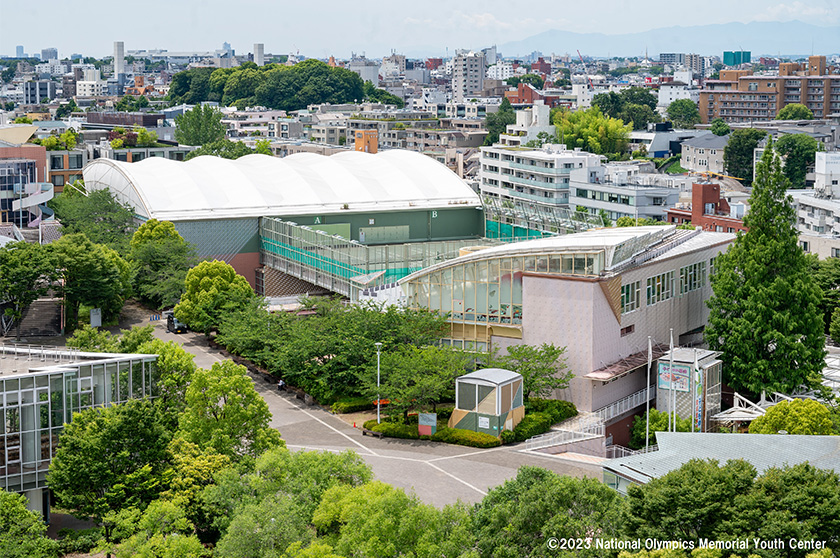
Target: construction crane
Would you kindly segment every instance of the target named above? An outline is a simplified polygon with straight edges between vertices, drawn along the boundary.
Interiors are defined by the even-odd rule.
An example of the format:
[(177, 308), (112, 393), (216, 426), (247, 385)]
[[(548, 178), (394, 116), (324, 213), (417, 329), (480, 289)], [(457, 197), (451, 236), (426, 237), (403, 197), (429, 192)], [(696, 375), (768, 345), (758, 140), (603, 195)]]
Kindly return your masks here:
[[(589, 85), (590, 90), (594, 90), (594, 87), (591, 78), (587, 72), (587, 77)], [(586, 72), (586, 65), (578, 48), (577, 52), (582, 63), (584, 67), (584, 72)]]

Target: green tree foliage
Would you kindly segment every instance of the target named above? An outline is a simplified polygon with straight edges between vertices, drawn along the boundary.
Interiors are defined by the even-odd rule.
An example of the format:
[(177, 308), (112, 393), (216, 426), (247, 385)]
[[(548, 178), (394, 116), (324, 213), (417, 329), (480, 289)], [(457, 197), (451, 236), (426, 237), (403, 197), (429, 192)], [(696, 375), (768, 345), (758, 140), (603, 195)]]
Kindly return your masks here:
[(641, 105), (649, 107), (652, 111), (655, 110), (658, 103), (658, 97), (647, 88), (634, 86), (622, 90), (619, 95), (622, 101), (623, 105), (632, 104)]
[[(668, 431), (669, 423), (669, 418), (667, 410), (661, 411), (654, 409), (650, 409), (650, 414), (649, 441), (650, 445), (657, 445), (656, 432), (664, 431)], [(631, 430), (631, 438), (628, 446), (633, 449), (639, 449), (645, 447), (647, 423), (647, 415), (635, 416)], [(677, 416), (676, 429), (679, 432), (691, 432), (691, 423), (690, 419), (683, 419)]]
[[(625, 527), (625, 535), (631, 537), (692, 541), (696, 544), (700, 538), (723, 540), (754, 537), (769, 540), (777, 538), (822, 541), (835, 552), (840, 548), (840, 480), (836, 472), (819, 470), (806, 463), (784, 468), (770, 468), (758, 477), (751, 464), (741, 460), (731, 461), (722, 466), (712, 460), (705, 461), (696, 459), (644, 485), (629, 487), (627, 500), (629, 507)], [(782, 553), (766, 555), (804, 558), (809, 551), (787, 548)]]
[(515, 76), (507, 79), (506, 84), (511, 87), (517, 87), (521, 83), (525, 83), (531, 85), (536, 89), (540, 90), (544, 87), (545, 80), (537, 74), (530, 73), (520, 76)]
[(149, 107), (149, 100), (144, 96), (137, 96), (125, 95), (116, 103), (115, 108), (117, 111), (124, 112), (136, 112), (143, 108)]
[(738, 236), (728, 250), (717, 258), (715, 272), (711, 279), (714, 294), (708, 302), (710, 314), (704, 336), (712, 349), (721, 350), (726, 383), (737, 390), (759, 393), (763, 390), (788, 392), (811, 381), (811, 377), (821, 372), (824, 358), (824, 324), (818, 308), (822, 294), (811, 273), (807, 258), (799, 247), (791, 198), (784, 193), (789, 184), (782, 174), (779, 160), (770, 143), (758, 167), (756, 179), (750, 199), (750, 210), (743, 220), (749, 232)]
[[(209, 100), (210, 86), (210, 77), (214, 72), (214, 68), (195, 68), (190, 70), (177, 73), (172, 78), (168, 98), (173, 104), (197, 104)], [(217, 98), (212, 100), (221, 100)]]
[(200, 558), (210, 556), (210, 552), (205, 548), (193, 533), (194, 527), (187, 517), (185, 510), (179, 504), (165, 500), (156, 500), (149, 505), (134, 525), (125, 526), (136, 531), (115, 549), (115, 558)]
[(271, 414), (266, 403), (255, 389), (245, 367), (228, 360), (214, 363), (209, 371), (200, 369), (193, 373), (186, 394), (186, 409), (180, 416), (180, 434), (185, 440), (196, 444), (202, 448), (211, 448), (218, 453), (235, 459), (245, 456), (255, 457), (270, 448), (283, 444), (278, 432), (269, 426)]
[(648, 123), (659, 122), (660, 118), (658, 114), (647, 105), (630, 103), (626, 103), (618, 117), (625, 122), (632, 125), (634, 130), (643, 130), (647, 128)]
[(39, 514), (28, 510), (26, 506), (26, 498), (22, 495), (6, 491), (0, 488), (0, 556), (8, 558), (52, 558), (58, 555), (58, 543), (46, 537), (47, 528)]
[(796, 434), (809, 435), (829, 435), (834, 434), (831, 412), (826, 406), (812, 399), (796, 399), (792, 401), (783, 401), (769, 408), (764, 415), (751, 422), (749, 429), (750, 434), (778, 434), (781, 430), (792, 435)]
[(629, 87), (618, 93), (612, 91), (595, 95), (592, 101), (592, 105), (598, 108), (604, 116), (621, 119), (628, 124), (633, 124), (634, 129), (644, 129), (648, 122), (657, 122), (661, 119), (655, 111), (658, 101), (657, 97), (644, 87)]
[(729, 140), (724, 150), (724, 163), (727, 174), (742, 179), (742, 184), (749, 185), (753, 182), (753, 168), (754, 150), (766, 135), (766, 131), (750, 128), (734, 130), (730, 135)]
[(636, 218), (628, 216), (622, 216), (617, 219), (615, 223), (616, 227), (652, 226), (664, 226), (669, 224), (667, 221), (650, 218)]
[(549, 397), (554, 390), (567, 388), (571, 379), (574, 375), (568, 368), (563, 357), (566, 347), (557, 347), (552, 344), (542, 344), (541, 346), (521, 345), (508, 346), (504, 355), (494, 352), (489, 359), (488, 366), (511, 370), (523, 375), (523, 393), (526, 400), (531, 397)]
[(381, 385), (377, 387), (375, 361), (367, 376), (367, 393), (374, 401), (378, 395), (390, 401), (385, 411), (393, 418), (402, 418), (407, 425), (409, 411), (424, 410), (436, 411), (436, 405), (446, 398), (454, 399), (455, 378), (463, 374), (470, 360), (467, 354), (451, 348), (430, 346), (420, 347), (406, 345), (387, 352), (381, 356)]
[(697, 104), (693, 101), (689, 99), (679, 99), (672, 102), (665, 111), (668, 118), (673, 124), (675, 128), (682, 129), (690, 129), (700, 122), (699, 110)]
[(228, 528), (216, 547), (216, 555), (223, 558), (274, 558), (294, 542), (308, 543), (313, 538), (308, 525), (294, 500), (286, 495), (268, 496), (257, 503), (248, 503), (240, 508), (232, 519)]
[(618, 118), (624, 106), (624, 102), (620, 95), (614, 91), (610, 91), (605, 93), (599, 93), (593, 97), (591, 104), (599, 109), (603, 115), (613, 118)]
[(254, 153), (261, 154), (270, 156), (274, 155), (271, 149), (271, 144), (269, 140), (265, 139), (260, 139), (255, 142), (255, 146)]
[(218, 326), (224, 315), (247, 306), (256, 296), (245, 278), (237, 274), (231, 265), (221, 261), (203, 261), (188, 271), (186, 276), (184, 293), (175, 309), (175, 316), (194, 330), (201, 331), (207, 334)]
[(246, 155), (255, 153), (255, 151), (248, 147), (245, 143), (238, 141), (234, 141), (223, 138), (204, 145), (190, 152), (186, 155), (185, 160), (189, 160), (201, 156), (206, 155), (231, 159), (237, 159)]
[(221, 121), (223, 115), (219, 110), (209, 105), (200, 105), (175, 117), (175, 139), (182, 144), (194, 146), (202, 146), (224, 139), (226, 127)]
[(560, 143), (566, 145), (571, 149), (578, 147), (587, 152), (612, 156), (624, 153), (627, 149), (631, 127), (623, 123), (620, 119), (605, 117), (596, 106), (586, 110), (573, 112), (566, 110), (562, 110), (555, 115), (554, 122), (556, 126)]
[(0, 249), (0, 299), (5, 305), (4, 314), (15, 320), (16, 326), (16, 339), (20, 341), (20, 321), (27, 308), (36, 300), (45, 294), (55, 274), (55, 265), (47, 248), (41, 245), (24, 242), (15, 242), (6, 245)]
[(339, 555), (352, 556), (400, 556), (412, 554), (419, 557), (461, 556), (474, 545), (473, 537), (464, 524), (467, 518), (466, 510), (460, 506), (453, 506), (443, 512), (450, 522), (441, 521), (441, 512), (430, 506), (420, 503), (417, 497), (377, 481), (357, 487), (341, 486), (333, 487), (325, 493), (313, 517), (313, 524), (326, 542), (332, 546)]
[(134, 291), (143, 302), (157, 308), (171, 307), (177, 303), (183, 292), (187, 270), (196, 263), (194, 247), (183, 239), (171, 222), (151, 219), (139, 227), (132, 237), (130, 244), (130, 259), (133, 265), (134, 277)]
[[(265, 79), (265, 73), (253, 68), (242, 68), (237, 71), (230, 73), (227, 78), (223, 87), (221, 100), (222, 104), (229, 106), (234, 104), (241, 100), (245, 101), (246, 105), (253, 105), (255, 93), (258, 87), (264, 83)], [(213, 76), (211, 74), (211, 85)]]
[[(826, 333), (830, 333), (830, 325), (834, 319), (834, 315), (837, 308), (840, 307), (840, 258), (828, 258), (821, 260), (815, 255), (809, 255), (810, 271), (823, 294), (820, 305), (820, 314), (824, 319)], [(840, 339), (840, 336), (834, 340)], [(840, 331), (836, 331), (839, 335)]]
[(113, 250), (101, 244), (94, 244), (83, 234), (70, 234), (63, 237), (51, 245), (62, 282), (58, 289), (67, 299), (67, 326), (72, 330), (78, 322), (79, 306), (84, 304), (94, 308), (101, 308), (105, 322), (117, 316), (131, 287), (130, 268), (128, 263)]
[(310, 58), (291, 67), (280, 66), (266, 71), (266, 81), (256, 89), (256, 101), (259, 105), (282, 110), (291, 111), (302, 109), (311, 104), (329, 103), (336, 104), (353, 102), (364, 98), (363, 83), (358, 74), (344, 68), (333, 68), (322, 62)]
[(66, 187), (63, 192), (50, 201), (49, 205), (56, 213), (56, 217), (61, 221), (64, 234), (82, 233), (93, 243), (106, 245), (121, 254), (127, 254), (129, 239), (135, 228), (133, 209), (117, 201), (109, 190), (98, 190), (91, 192), (86, 192), (81, 184), (77, 182), (71, 187)]
[[(493, 489), (475, 508), (473, 515), (473, 530), (480, 556), (514, 557), (519, 556), (556, 556), (558, 551), (547, 547), (546, 539), (551, 536), (559, 539), (598, 536), (603, 539), (620, 538), (624, 506), (620, 495), (595, 478), (582, 479), (561, 476), (541, 468), (522, 466), (516, 477)], [(580, 549), (568, 555), (581, 556), (601, 556), (603, 551), (597, 551), (594, 546), (590, 549)]]
[(405, 104), (403, 99), (382, 89), (376, 88), (372, 82), (366, 81), (363, 86), (364, 99), (373, 102), (397, 106), (397, 108), (404, 108)]
[(22, 117), (17, 117), (13, 122), (13, 123), (18, 124), (31, 124), (33, 123), (32, 119), (29, 118), (25, 116), (20, 116)]
[(484, 141), (484, 145), (492, 145), (499, 141), (499, 135), (505, 133), (508, 125), (513, 125), (516, 121), (515, 113), (508, 99), (504, 98), (501, 103), (498, 111), (494, 113), (488, 113), (485, 118), (485, 124), (488, 134)]
[(362, 379), (371, 368), (375, 369), (376, 355), (374, 342), (382, 342), (382, 354), (393, 351), (402, 345), (413, 345), (419, 347), (435, 343), (449, 330), (444, 317), (435, 313), (374, 305), (354, 305), (348, 308), (336, 300), (322, 298), (306, 300), (307, 307), (315, 311), (317, 315), (305, 317), (290, 316), (282, 313), (271, 315), (262, 307), (250, 305), (227, 315), (220, 326), (217, 340), (232, 352), (246, 357), (275, 374), (282, 374), (286, 382), (301, 388), (322, 402), (329, 403), (341, 396), (361, 395), (363, 388)]
[(59, 448), (50, 465), (48, 481), (62, 507), (81, 517), (102, 521), (107, 513), (131, 507), (143, 509), (157, 497), (162, 488), (162, 474), (168, 464), (167, 448), (171, 435), (161, 424), (154, 405), (148, 401), (134, 399), (119, 405), (82, 411), (74, 415), (72, 422), (66, 424), (59, 438)]
[(153, 336), (153, 327), (149, 325), (121, 331), (121, 336), (114, 335), (104, 329), (100, 330), (86, 324), (81, 328), (77, 329), (67, 340), (67, 346), (83, 351), (94, 352), (136, 353), (141, 345), (152, 342)]
[(730, 133), (731, 130), (727, 123), (721, 118), (716, 118), (711, 121), (710, 131), (717, 136), (724, 136)]
[(814, 117), (813, 112), (805, 105), (797, 103), (791, 103), (781, 108), (776, 117), (777, 120), (812, 120)]
[(784, 161), (783, 173), (790, 182), (792, 188), (800, 189), (805, 187), (805, 176), (809, 167), (814, 168), (816, 152), (822, 150), (820, 142), (806, 134), (788, 134), (783, 136), (777, 141), (775, 146), (777, 151)]

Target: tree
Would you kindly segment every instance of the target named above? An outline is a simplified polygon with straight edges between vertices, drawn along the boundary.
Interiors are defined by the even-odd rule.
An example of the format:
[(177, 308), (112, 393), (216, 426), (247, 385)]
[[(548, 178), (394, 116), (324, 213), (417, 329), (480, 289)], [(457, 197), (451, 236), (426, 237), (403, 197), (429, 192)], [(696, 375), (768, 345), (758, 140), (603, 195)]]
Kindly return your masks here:
[(749, 428), (750, 434), (777, 434), (784, 430), (787, 434), (820, 435), (830, 435), (835, 433), (832, 422), (830, 410), (824, 405), (812, 399), (796, 399), (791, 401), (783, 401), (769, 408), (764, 415), (752, 421)]
[(824, 354), (824, 323), (818, 309), (821, 293), (810, 270), (809, 262), (799, 246), (791, 198), (785, 194), (789, 182), (782, 175), (780, 162), (770, 141), (757, 168), (757, 176), (750, 199), (750, 210), (744, 218), (748, 233), (738, 235), (727, 251), (719, 255), (711, 281), (714, 294), (708, 302), (710, 314), (705, 333), (706, 339), (713, 350), (721, 350), (726, 383), (735, 389), (759, 394), (762, 390), (788, 392), (808, 382), (822, 371)]
[(625, 123), (631, 124), (634, 130), (642, 130), (647, 128), (648, 123), (658, 122), (660, 119), (657, 113), (647, 105), (630, 103), (626, 103), (623, 108), (619, 116)]
[(106, 321), (118, 315), (124, 300), (130, 291), (130, 265), (114, 251), (105, 246), (92, 243), (84, 234), (70, 234), (63, 237), (51, 245), (62, 282), (57, 290), (65, 296), (66, 300), (68, 328), (72, 330), (78, 322), (78, 313), (82, 303), (94, 308), (101, 308)]
[(545, 80), (537, 74), (530, 73), (520, 76), (516, 76), (506, 79), (506, 85), (513, 87), (517, 87), (519, 83), (525, 83), (531, 85), (536, 89), (541, 90), (545, 84)]
[(221, 122), (222, 114), (219, 110), (209, 105), (198, 105), (191, 110), (177, 116), (175, 120), (176, 126), (175, 137), (178, 142), (185, 145), (202, 146), (223, 139), (225, 135), (225, 125)]
[(214, 363), (210, 370), (198, 369), (192, 376), (186, 395), (187, 408), (180, 416), (180, 434), (185, 440), (196, 444), (202, 448), (211, 448), (218, 453), (236, 459), (246, 455), (256, 457), (266, 450), (283, 444), (278, 432), (269, 426), (271, 415), (265, 402), (255, 389), (245, 367), (228, 360)]
[(82, 411), (74, 414), (72, 422), (66, 424), (59, 438), (59, 447), (50, 465), (48, 476), (49, 485), (64, 508), (79, 516), (101, 522), (107, 513), (131, 507), (143, 509), (162, 491), (163, 473), (168, 464), (167, 448), (171, 435), (160, 423), (156, 408), (150, 401), (133, 399), (119, 405)]
[(711, 121), (710, 131), (717, 136), (724, 136), (730, 133), (730, 128), (726, 122), (721, 118), (716, 118)]
[(158, 308), (171, 307), (177, 303), (183, 292), (187, 270), (194, 265), (196, 260), (194, 247), (183, 239), (171, 222), (150, 219), (135, 232), (130, 243), (130, 258), (133, 263), (135, 292), (144, 302)]
[(26, 496), (6, 491), (0, 488), (0, 556), (7, 558), (52, 558), (58, 555), (58, 544), (46, 536), (47, 527), (38, 513), (28, 510)]
[(666, 110), (667, 117), (673, 124), (675, 128), (684, 129), (693, 128), (700, 120), (699, 110), (696, 103), (689, 99), (679, 99), (672, 102)]
[(776, 117), (777, 120), (812, 120), (814, 117), (813, 112), (805, 105), (797, 103), (792, 103), (782, 107)]
[[(597, 536), (602, 539), (619, 538), (621, 534), (623, 503), (620, 494), (594, 478), (581, 479), (564, 476), (536, 467), (524, 466), (519, 469), (516, 477), (491, 490), (473, 511), (473, 531), (480, 556), (555, 556), (557, 551), (547, 546), (547, 538), (571, 539)], [(593, 545), (590, 549), (578, 548), (568, 555), (581, 556), (603, 556)]]
[(809, 167), (813, 168), (816, 152), (822, 150), (820, 142), (806, 134), (788, 134), (781, 137), (776, 143), (776, 150), (784, 161), (783, 172), (791, 184), (791, 188), (801, 189), (805, 187), (805, 177)]
[(766, 131), (750, 128), (733, 130), (724, 151), (724, 163), (727, 174), (742, 179), (743, 185), (750, 185), (753, 180), (753, 172), (754, 150), (766, 135)]
[[(634, 449), (640, 449), (645, 447), (646, 437), (649, 441), (650, 445), (657, 445), (656, 432), (664, 431), (668, 431), (669, 421), (669, 413), (666, 411), (660, 411), (656, 409), (650, 409), (649, 433), (649, 437), (647, 436), (648, 426), (647, 414), (635, 417), (631, 429), (631, 439), (628, 446)], [(691, 432), (691, 423), (690, 419), (683, 419), (678, 416), (676, 423), (676, 431), (681, 432)]]
[(64, 191), (49, 202), (49, 206), (55, 211), (57, 219), (61, 221), (64, 234), (82, 233), (94, 243), (106, 245), (121, 254), (127, 254), (130, 237), (135, 230), (134, 219), (134, 212), (132, 208), (119, 202), (108, 189), (87, 192), (81, 182), (76, 182), (71, 186), (65, 187)]
[(135, 530), (132, 535), (115, 549), (116, 558), (146, 557), (177, 558), (202, 558), (210, 555), (194, 534), (194, 526), (188, 519), (185, 510), (175, 502), (163, 500), (156, 500), (147, 507), (135, 525), (125, 525), (127, 530)]
[(279, 66), (264, 67), (265, 81), (256, 89), (255, 96), (256, 104), (281, 110), (292, 111), (305, 108), (311, 104), (331, 103), (336, 104), (358, 101), (364, 98), (363, 83), (358, 74), (347, 69), (338, 67), (332, 68), (323, 62), (313, 59), (308, 59), (291, 67)]
[(499, 135), (505, 133), (508, 125), (513, 125), (516, 121), (515, 113), (508, 99), (505, 97), (501, 103), (498, 111), (494, 113), (487, 113), (485, 120), (485, 124), (488, 134), (484, 141), (484, 145), (492, 145), (499, 141)]
[(409, 345), (385, 353), (381, 359), (381, 385), (377, 387), (376, 367), (372, 366), (367, 376), (367, 394), (373, 399), (379, 396), (390, 401), (385, 411), (393, 418), (401, 416), (407, 425), (409, 412), (413, 410), (436, 410), (436, 406), (448, 394), (454, 395), (455, 378), (463, 373), (470, 360), (467, 354), (451, 348), (430, 346), (420, 348)]
[(554, 118), (559, 142), (566, 145), (571, 149), (578, 147), (585, 151), (596, 154), (615, 155), (626, 152), (627, 148), (631, 126), (624, 124), (620, 119), (605, 117), (596, 106), (586, 110), (573, 112), (566, 110), (559, 111)]
[(185, 280), (184, 294), (174, 310), (177, 318), (185, 323), (192, 329), (208, 334), (217, 327), (224, 315), (237, 309), (242, 309), (253, 300), (256, 296), (245, 278), (237, 274), (231, 265), (221, 261), (203, 261), (188, 271)]
[(613, 91), (609, 91), (609, 92), (596, 94), (593, 98), (591, 104), (599, 109), (603, 115), (613, 118), (618, 118), (624, 107), (624, 101), (620, 95)]
[(274, 155), (271, 148), (271, 144), (269, 140), (265, 139), (256, 140), (254, 152), (258, 154), (262, 154), (270, 156)]
[(632, 104), (647, 106), (652, 112), (656, 109), (658, 102), (658, 97), (645, 87), (630, 87), (622, 90), (619, 95), (623, 105)]
[(312, 538), (307, 522), (293, 499), (286, 495), (267, 496), (257, 503), (245, 503), (236, 513), (232, 519), (228, 528), (216, 547), (216, 555), (225, 558), (274, 558), (294, 542), (309, 543)]
[(503, 356), (495, 352), (490, 356), (488, 366), (493, 367), (507, 369), (523, 375), (523, 395), (526, 400), (530, 397), (549, 397), (554, 390), (567, 388), (571, 379), (574, 375), (568, 368), (563, 357), (566, 347), (557, 347), (552, 344), (542, 344), (541, 346), (519, 345), (509, 346)]
[(253, 154), (255, 151), (248, 147), (245, 143), (238, 141), (233, 141), (226, 139), (222, 139), (203, 145), (187, 154), (184, 160), (189, 160), (201, 156), (206, 155), (231, 159), (237, 159), (246, 155)]
[(4, 314), (14, 320), (16, 324), (16, 339), (20, 341), (20, 323), (23, 315), (32, 303), (47, 292), (50, 282), (55, 277), (55, 266), (47, 248), (41, 245), (24, 242), (15, 242), (0, 248), (0, 300), (5, 306)]

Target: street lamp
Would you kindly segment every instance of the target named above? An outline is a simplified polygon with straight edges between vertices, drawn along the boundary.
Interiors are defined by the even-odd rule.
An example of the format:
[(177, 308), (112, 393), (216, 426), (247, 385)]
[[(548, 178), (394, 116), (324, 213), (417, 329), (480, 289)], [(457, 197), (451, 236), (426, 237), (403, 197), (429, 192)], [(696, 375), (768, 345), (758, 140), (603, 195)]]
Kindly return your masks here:
[(376, 342), (375, 344), (377, 352), (377, 424), (380, 424), (380, 402), (381, 398), (380, 393), (380, 357), (382, 342)]

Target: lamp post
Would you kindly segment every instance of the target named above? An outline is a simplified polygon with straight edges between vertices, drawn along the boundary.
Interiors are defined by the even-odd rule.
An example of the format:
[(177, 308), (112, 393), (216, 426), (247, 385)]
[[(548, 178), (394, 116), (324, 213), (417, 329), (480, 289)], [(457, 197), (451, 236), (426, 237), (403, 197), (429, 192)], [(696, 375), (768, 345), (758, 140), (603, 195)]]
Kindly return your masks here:
[(380, 357), (382, 342), (376, 342), (375, 344), (377, 352), (377, 424), (380, 424), (380, 402), (381, 398), (380, 393)]

